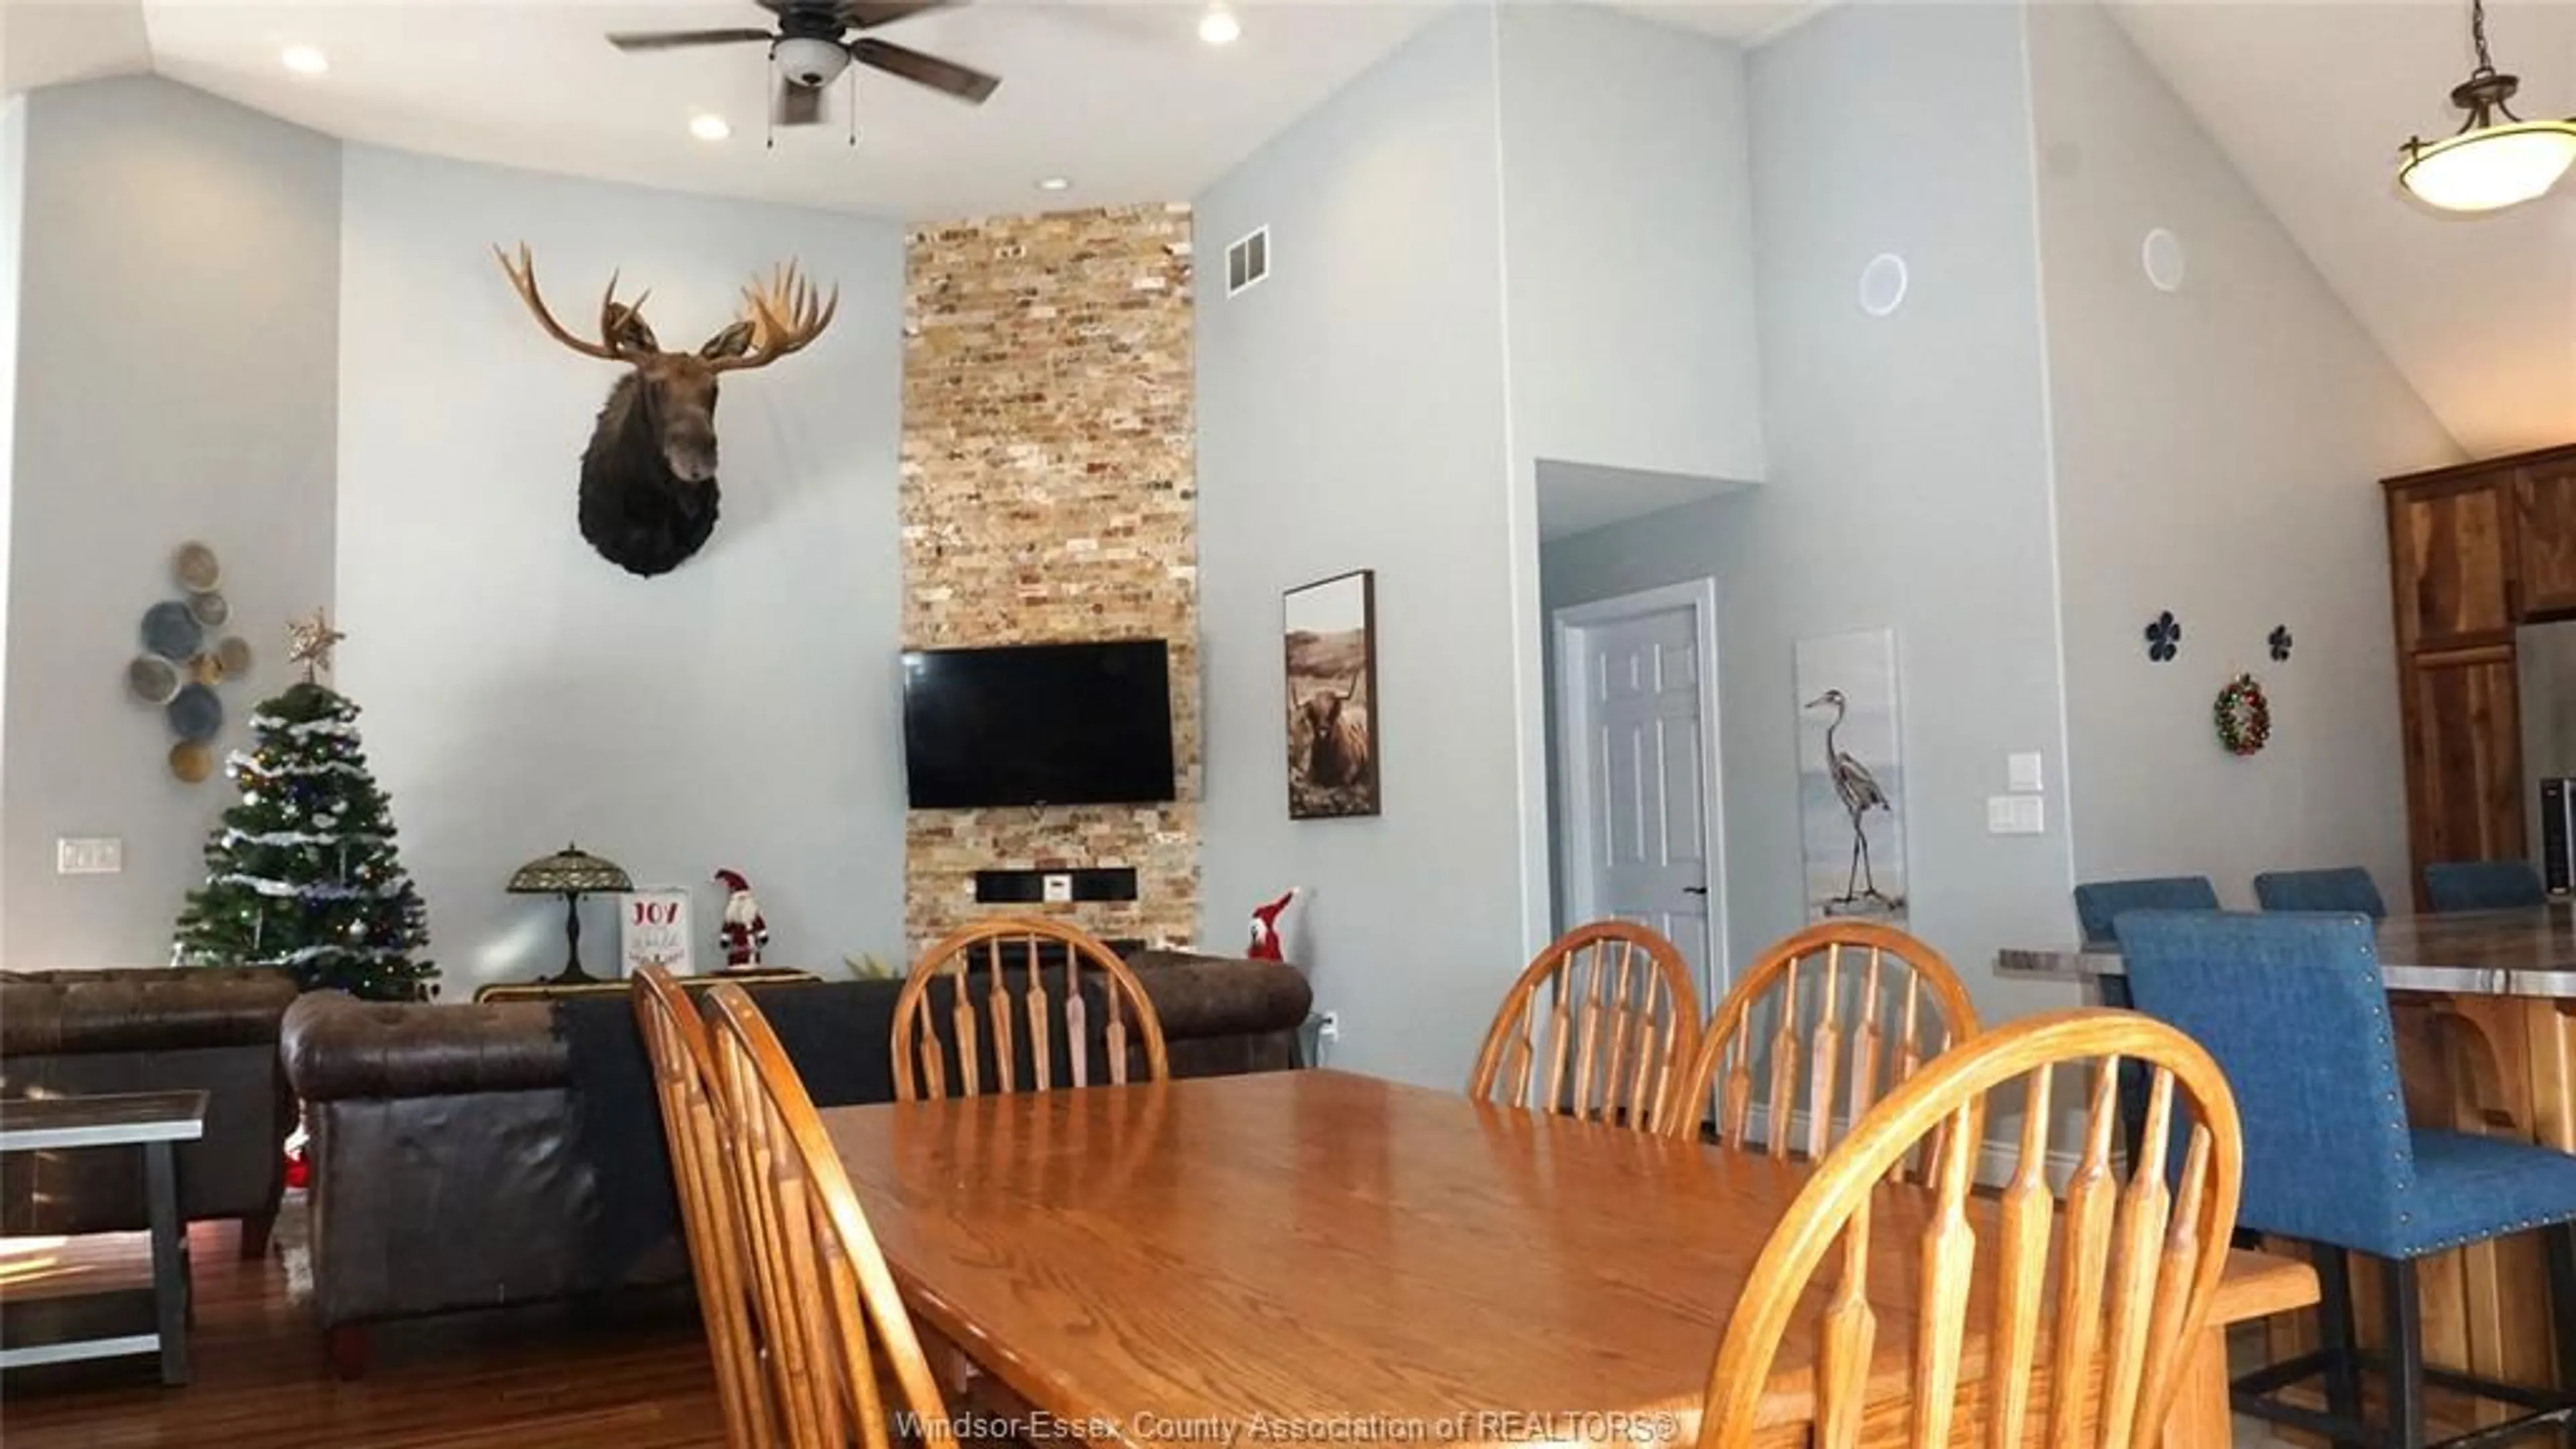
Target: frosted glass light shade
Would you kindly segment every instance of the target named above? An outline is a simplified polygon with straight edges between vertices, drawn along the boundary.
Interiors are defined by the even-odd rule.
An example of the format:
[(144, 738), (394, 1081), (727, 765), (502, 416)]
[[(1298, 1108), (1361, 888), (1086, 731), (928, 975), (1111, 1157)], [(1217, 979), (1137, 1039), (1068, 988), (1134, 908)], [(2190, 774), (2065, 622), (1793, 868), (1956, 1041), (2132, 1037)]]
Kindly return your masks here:
[(2489, 211), (2531, 200), (2547, 192), (2576, 161), (2576, 123), (2552, 120), (2498, 124), (2480, 127), (2435, 143), (2407, 146), (2399, 183), (2424, 202), (2439, 209), (2464, 212)]

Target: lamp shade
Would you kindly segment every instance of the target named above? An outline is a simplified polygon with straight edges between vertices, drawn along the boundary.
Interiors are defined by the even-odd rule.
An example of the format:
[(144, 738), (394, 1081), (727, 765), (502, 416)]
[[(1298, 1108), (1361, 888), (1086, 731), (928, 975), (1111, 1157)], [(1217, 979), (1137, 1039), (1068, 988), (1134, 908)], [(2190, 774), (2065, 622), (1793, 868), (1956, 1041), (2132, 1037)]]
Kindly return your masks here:
[(633, 882), (622, 868), (607, 860), (582, 851), (570, 844), (562, 851), (527, 862), (513, 873), (507, 888), (510, 893), (559, 894), (631, 891)]
[(2576, 124), (2555, 120), (2487, 124), (2434, 143), (2410, 143), (2399, 176), (2400, 184), (2425, 203), (2440, 209), (2461, 212), (2489, 211), (2529, 201), (2547, 192), (2576, 161)]

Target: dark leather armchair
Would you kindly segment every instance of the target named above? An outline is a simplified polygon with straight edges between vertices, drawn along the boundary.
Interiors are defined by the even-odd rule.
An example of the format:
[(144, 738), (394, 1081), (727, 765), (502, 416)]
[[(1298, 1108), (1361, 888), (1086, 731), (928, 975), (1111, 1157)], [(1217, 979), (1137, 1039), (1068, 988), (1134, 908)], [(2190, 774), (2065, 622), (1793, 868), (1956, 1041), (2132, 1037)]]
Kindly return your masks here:
[[(0, 973), (0, 1097), (198, 1089), (209, 1093), (205, 1136), (179, 1148), (181, 1207), (186, 1220), (241, 1219), (243, 1256), (264, 1254), (283, 1186), (283, 1143), (295, 1119), (278, 1054), (281, 1020), (298, 993), (289, 974), (267, 969), (179, 968)], [(140, 1230), (146, 1226), (139, 1159), (132, 1153), (70, 1150), (14, 1153), (0, 1159), (0, 1234), (64, 1234)]]

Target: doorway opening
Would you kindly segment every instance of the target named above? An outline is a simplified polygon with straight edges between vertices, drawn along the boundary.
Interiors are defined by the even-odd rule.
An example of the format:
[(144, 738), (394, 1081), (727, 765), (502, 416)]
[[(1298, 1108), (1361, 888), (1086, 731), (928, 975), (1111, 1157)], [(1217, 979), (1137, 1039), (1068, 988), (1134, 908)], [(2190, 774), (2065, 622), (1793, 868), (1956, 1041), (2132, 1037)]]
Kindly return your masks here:
[(1549, 763), (1560, 928), (1611, 917), (1644, 924), (1671, 939), (1692, 965), (1704, 1007), (1722, 999), (1732, 980), (1727, 961), (1716, 630), (1717, 600), (1714, 579), (1700, 579), (1554, 609), (1548, 649), (1553, 728)]

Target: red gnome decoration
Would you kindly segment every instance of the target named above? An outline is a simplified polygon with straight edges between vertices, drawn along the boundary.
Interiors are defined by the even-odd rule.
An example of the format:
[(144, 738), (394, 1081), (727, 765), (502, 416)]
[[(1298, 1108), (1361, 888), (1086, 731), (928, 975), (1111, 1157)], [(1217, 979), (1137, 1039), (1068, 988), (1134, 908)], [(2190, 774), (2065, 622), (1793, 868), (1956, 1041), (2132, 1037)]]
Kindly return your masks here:
[(1251, 959), (1279, 961), (1284, 959), (1281, 936), (1278, 927), (1279, 919), (1300, 894), (1299, 888), (1293, 887), (1274, 901), (1255, 908), (1252, 914), (1250, 940), (1246, 955)]
[(723, 908), (719, 939), (729, 969), (757, 968), (761, 963), (761, 954), (769, 939), (766, 923), (744, 875), (730, 869), (717, 869), (713, 878), (727, 889), (728, 895)]

